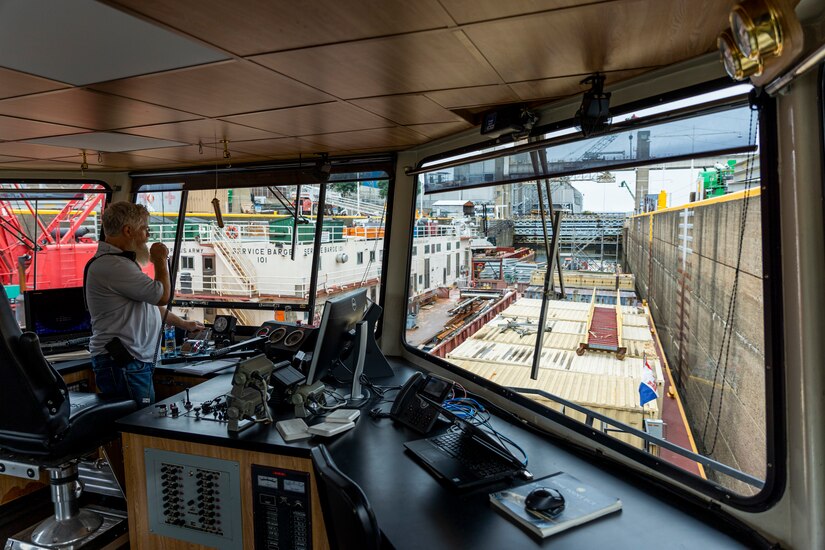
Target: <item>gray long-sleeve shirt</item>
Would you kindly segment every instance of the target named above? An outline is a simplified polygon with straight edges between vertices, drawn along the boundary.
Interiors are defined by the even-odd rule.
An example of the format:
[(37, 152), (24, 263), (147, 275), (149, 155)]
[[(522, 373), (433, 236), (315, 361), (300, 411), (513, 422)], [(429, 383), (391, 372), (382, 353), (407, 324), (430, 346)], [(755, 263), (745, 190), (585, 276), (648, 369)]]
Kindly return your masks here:
[(92, 356), (108, 353), (104, 346), (117, 336), (134, 358), (144, 362), (154, 362), (161, 326), (160, 312), (156, 304), (163, 295), (163, 285), (143, 273), (136, 262), (126, 257), (106, 254), (121, 254), (122, 250), (106, 242), (100, 242), (95, 256), (99, 258), (89, 267), (86, 282), (86, 298), (91, 318), (93, 334), (90, 341), (90, 352)]

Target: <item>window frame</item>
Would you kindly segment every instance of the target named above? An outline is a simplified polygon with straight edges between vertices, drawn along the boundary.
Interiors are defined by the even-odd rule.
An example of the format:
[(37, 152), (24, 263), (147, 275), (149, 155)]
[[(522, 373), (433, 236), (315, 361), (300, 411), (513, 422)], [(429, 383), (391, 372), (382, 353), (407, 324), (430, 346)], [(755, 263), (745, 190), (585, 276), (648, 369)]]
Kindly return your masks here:
[[(766, 474), (763, 487), (755, 495), (746, 496), (724, 488), (599, 431), (524, 396), (472, 373), (408, 344), (402, 332), (401, 345), (406, 352), (467, 380), (498, 396), (590, 439), (597, 445), (603, 445), (651, 470), (665, 474), (668, 478), (668, 489), (692, 501), (707, 505), (701, 498), (669, 482), (680, 483), (700, 493), (744, 511), (759, 512), (769, 509), (780, 499), (784, 491), (787, 474), (785, 417), (783, 312), (780, 237), (781, 222), (780, 218), (776, 105), (775, 100), (763, 94), (759, 96), (752, 92), (749, 99), (752, 108), (758, 104), (761, 108), (759, 113), (758, 152), (760, 159), (760, 184), (763, 197), (760, 202), (762, 231), (763, 291), (764, 304), (763, 315), (765, 358), (765, 386)], [(670, 101), (687, 98), (731, 86), (730, 80), (722, 79), (621, 106), (610, 112), (615, 115), (661, 104), (664, 96)], [(729, 98), (722, 102), (705, 103), (689, 109), (682, 109), (677, 113), (668, 112), (642, 119), (643, 124), (686, 117), (703, 112), (711, 112), (721, 105), (741, 103), (741, 99)], [(420, 160), (414, 169), (417, 173), (435, 161), (491, 147), (489, 141), (474, 146), (440, 153)], [(575, 126), (571, 119), (540, 128), (541, 132)], [(505, 409), (509, 414), (540, 430), (538, 426)], [(496, 185), (489, 183), (461, 188), (466, 189)], [(413, 221), (417, 202), (413, 199), (411, 209)], [(414, 241), (414, 232), (411, 226), (409, 248)], [(412, 255), (408, 255), (407, 271), (411, 270)], [(558, 141), (570, 141), (566, 135)], [(507, 149), (501, 151), (502, 156), (509, 154)], [(661, 159), (645, 164), (662, 163)], [(511, 184), (516, 182), (506, 181), (498, 184)], [(624, 124), (618, 131), (629, 127)]]
[[(377, 154), (329, 159), (331, 170), (329, 179), (321, 181), (312, 171), (318, 158), (311, 158), (294, 161), (272, 162), (213, 168), (202, 168), (163, 172), (146, 172), (138, 171), (128, 174), (133, 181), (129, 199), (134, 202), (139, 194), (160, 190), (182, 191), (181, 206), (176, 227), (175, 251), (179, 250), (183, 236), (188, 192), (213, 190), (217, 187), (221, 189), (241, 189), (268, 186), (321, 185), (327, 187), (337, 183), (356, 182), (361, 180), (340, 175), (382, 171), (386, 175), (380, 180), (387, 180), (387, 200), (384, 215), (384, 241), (389, 243), (391, 219), (392, 196), (395, 186), (395, 154)], [(318, 305), (312, 297), (317, 295), (320, 256), (318, 266), (310, 281), (310, 299), (307, 304), (295, 304), (239, 301), (235, 302), (192, 300), (172, 297), (171, 307), (228, 308), (255, 310), (294, 311), (307, 313), (311, 317), (310, 311)], [(175, 282), (178, 275), (180, 254), (176, 252), (169, 277)], [(379, 288), (381, 304), (386, 298), (386, 280), (382, 276)], [(316, 250), (321, 246), (321, 231), (317, 231), (313, 241)], [(385, 245), (381, 268), (382, 274), (388, 258), (387, 248)], [(383, 317), (377, 321), (376, 335), (381, 335)]]
[[(54, 200), (52, 199), (39, 199), (37, 195), (84, 194), (98, 194), (104, 196), (101, 208), (103, 212), (111, 202), (114, 190), (110, 184), (102, 180), (91, 178), (65, 179), (24, 177), (26, 178), (0, 178), (0, 201), (7, 203), (14, 201), (24, 200), (36, 202), (40, 200)], [(41, 185), (39, 184), (70, 185), (70, 187), (52, 189), (48, 188), (22, 189), (14, 189), (1, 188), (5, 184)], [(93, 184), (101, 187), (98, 189), (83, 189), (78, 186), (85, 184)], [(105, 237), (101, 220), (100, 231), (96, 236), (98, 243)], [(33, 254), (34, 269), (37, 270), (37, 250)], [(35, 274), (33, 287), (29, 291), (38, 290)], [(12, 198), (5, 195), (20, 195), (22, 198)], [(35, 231), (35, 241), (39, 238)], [(67, 197), (67, 201), (72, 199)]]

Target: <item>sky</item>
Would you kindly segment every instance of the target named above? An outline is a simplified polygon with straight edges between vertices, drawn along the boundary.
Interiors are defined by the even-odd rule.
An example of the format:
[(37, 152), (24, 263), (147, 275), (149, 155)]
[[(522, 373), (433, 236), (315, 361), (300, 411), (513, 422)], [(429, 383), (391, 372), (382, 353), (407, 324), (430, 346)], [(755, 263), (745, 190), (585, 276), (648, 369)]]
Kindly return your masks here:
[[(631, 191), (635, 194), (636, 174), (635, 170), (615, 171), (611, 172), (617, 180), (613, 183), (600, 183), (593, 181), (571, 181), (571, 184), (583, 194), (583, 210), (594, 212), (630, 212), (634, 210), (634, 201), (627, 189), (620, 186), (620, 182), (625, 181), (629, 186)], [(691, 169), (673, 169), (663, 170), (661, 166), (651, 166), (649, 170), (649, 194), (657, 194), (664, 189), (668, 194), (668, 206), (675, 206), (689, 202), (690, 192), (696, 189), (695, 183), (703, 166), (696, 166), (691, 177)]]

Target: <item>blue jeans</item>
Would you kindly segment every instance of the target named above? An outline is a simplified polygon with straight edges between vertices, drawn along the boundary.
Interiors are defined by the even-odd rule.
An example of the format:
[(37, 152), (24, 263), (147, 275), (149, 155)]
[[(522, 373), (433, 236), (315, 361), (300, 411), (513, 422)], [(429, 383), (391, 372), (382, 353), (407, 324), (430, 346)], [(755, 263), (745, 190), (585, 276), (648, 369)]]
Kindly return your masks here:
[(102, 396), (108, 397), (134, 400), (140, 408), (154, 403), (155, 399), (152, 377), (154, 364), (133, 360), (124, 367), (117, 363), (107, 354), (92, 357), (92, 368), (95, 375), (95, 383)]

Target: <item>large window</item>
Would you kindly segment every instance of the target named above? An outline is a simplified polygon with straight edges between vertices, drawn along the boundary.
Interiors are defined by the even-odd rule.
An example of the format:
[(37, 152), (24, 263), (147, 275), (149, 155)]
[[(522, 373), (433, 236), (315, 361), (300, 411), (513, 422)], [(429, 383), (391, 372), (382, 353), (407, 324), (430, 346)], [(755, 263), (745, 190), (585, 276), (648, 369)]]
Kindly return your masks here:
[[(376, 256), (376, 250), (383, 250), (387, 186), (386, 171), (335, 173), (328, 183), (284, 184), (294, 178), (274, 176), (269, 185), (256, 175), (254, 185), (196, 189), (190, 189), (185, 177), (182, 184), (151, 184), (140, 187), (136, 200), (153, 210), (153, 238), (161, 240), (181, 257), (176, 274), (173, 306), (180, 315), (211, 322), (215, 315), (230, 314), (236, 317), (240, 325), (255, 327), (268, 320), (317, 324), (326, 298), (363, 286), (375, 289), (369, 294), (378, 300), (381, 280), (381, 259)], [(219, 226), (213, 204), (215, 197), (220, 202), (223, 227)], [(243, 182), (243, 176), (232, 179)]]
[(70, 183), (58, 183), (46, 181), (7, 181), (0, 183), (0, 278), (7, 294), (17, 309), (18, 321), (25, 326), (25, 320), (22, 314), (22, 300), (17, 298), (24, 291), (77, 287), (82, 286), (84, 266), (96, 251), (100, 230), (100, 218), (109, 190), (103, 183), (78, 181)]
[[(747, 498), (759, 493), (769, 476), (765, 378), (767, 322), (763, 268), (763, 220), (758, 143), (758, 112), (734, 97), (729, 105), (695, 106), (693, 113), (636, 124), (630, 117), (609, 134), (581, 139), (566, 131), (544, 144), (524, 144), (495, 152), (478, 152), (482, 159), (443, 159), (426, 163), (418, 176), (417, 215), (412, 232), (412, 259), (408, 300), (407, 345), (438, 360), (459, 373), (483, 379), (493, 391), (515, 390), (519, 402), (588, 434), (648, 463), (664, 462), (675, 475), (712, 491), (729, 492)], [(458, 255), (440, 244), (457, 242)]]

